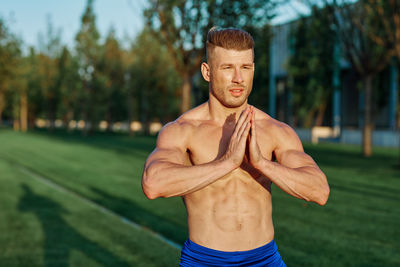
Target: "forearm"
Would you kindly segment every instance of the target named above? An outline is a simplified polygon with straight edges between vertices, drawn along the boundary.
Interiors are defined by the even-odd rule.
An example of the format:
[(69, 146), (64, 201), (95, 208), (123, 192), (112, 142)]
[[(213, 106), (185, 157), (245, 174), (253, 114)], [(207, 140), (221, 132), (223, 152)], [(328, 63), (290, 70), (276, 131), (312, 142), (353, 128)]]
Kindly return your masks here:
[(149, 165), (145, 170), (143, 174), (142, 184), (144, 192), (148, 198), (153, 199), (159, 197), (163, 197), (182, 196), (201, 189), (217, 180), (232, 171), (236, 167), (228, 160), (222, 160), (223, 159), (199, 165), (185, 166), (164, 161), (162, 162), (155, 162)]
[(324, 173), (316, 166), (307, 166), (295, 168), (290, 168), (263, 158), (256, 167), (263, 175), (269, 179), (276, 185), (284, 191), (293, 196), (302, 199), (315, 202), (321, 205), (325, 204), (329, 195), (329, 187)]

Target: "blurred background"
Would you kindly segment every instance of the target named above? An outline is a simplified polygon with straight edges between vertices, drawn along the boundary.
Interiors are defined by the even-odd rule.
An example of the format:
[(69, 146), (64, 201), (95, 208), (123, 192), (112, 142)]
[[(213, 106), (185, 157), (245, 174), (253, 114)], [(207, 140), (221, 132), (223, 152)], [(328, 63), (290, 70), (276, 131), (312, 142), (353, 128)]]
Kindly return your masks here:
[(327, 206), (322, 208), (287, 196), (276, 187), (273, 196), (277, 242), (287, 266), (394, 266), (400, 264), (399, 204), (400, 200), (400, 108), (399, 104), (400, 0), (351, 0), (251, 0), (247, 1), (193, 0), (136, 0), (12, 1), (0, 0), (0, 185), (0, 202), (4, 213), (0, 221), (0, 227), (5, 233), (0, 238), (0, 266), (176, 266), (179, 256), (179, 247), (187, 236), (185, 209), (179, 199), (147, 200), (142, 194), (140, 181), (145, 159), (154, 147), (156, 135), (163, 125), (208, 99), (208, 84), (201, 78), (200, 65), (205, 59), (205, 37), (211, 26), (242, 28), (251, 33), (255, 41), (255, 77), (249, 102), (275, 118), (292, 126), (304, 143), (306, 152), (311, 154), (327, 175), (331, 188), (331, 196)]

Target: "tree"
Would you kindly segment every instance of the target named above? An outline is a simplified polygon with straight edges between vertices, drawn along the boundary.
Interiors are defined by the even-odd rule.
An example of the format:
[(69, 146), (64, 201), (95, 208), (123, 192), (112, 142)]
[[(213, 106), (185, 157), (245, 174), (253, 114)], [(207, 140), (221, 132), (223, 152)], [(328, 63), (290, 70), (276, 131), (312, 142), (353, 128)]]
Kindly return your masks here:
[(376, 24), (373, 30), (366, 28), (361, 22), (357, 22), (358, 25), (376, 44), (387, 49), (400, 60), (400, 2), (396, 0), (381, 1), (375, 0), (364, 0), (364, 3), (366, 11), (371, 17), (371, 20)]
[(60, 76), (58, 62), (61, 54), (62, 48), (60, 40), (61, 38), (61, 31), (53, 28), (50, 16), (47, 19), (47, 30), (46, 35), (40, 34), (39, 37), (39, 52), (37, 60), (38, 60), (38, 71), (40, 79), (40, 85), (45, 101), (45, 105), (47, 113), (47, 117), (50, 123), (49, 128), (52, 132), (55, 126), (56, 113), (60, 99)]
[(269, 81), (269, 62), (270, 64), (269, 46), (272, 36), (271, 26), (267, 24), (260, 28), (246, 29), (251, 32), (255, 42), (255, 48), (254, 46), (255, 54), (255, 71), (253, 83), (253, 87), (252, 92), (249, 97), (249, 102), (258, 107), (264, 110), (268, 110), (268, 103)]
[[(362, 85), (362, 91), (364, 95), (364, 116), (362, 128), (362, 144), (364, 156), (368, 157), (372, 155), (372, 131), (373, 127), (372, 106), (373, 80), (377, 74), (387, 66), (394, 53), (388, 47), (379, 45), (370, 38), (370, 32), (378, 36), (382, 36), (383, 32), (381, 27), (382, 23), (382, 16), (377, 16), (371, 10), (369, 6), (369, 0), (361, 0), (356, 2), (348, 0), (324, 0), (324, 5), (334, 8), (333, 24), (344, 55), (347, 60), (360, 77)], [(382, 6), (385, 1), (374, 1), (377, 4)], [(313, 0), (309, 0), (308, 3), (318, 3), (321, 1)]]
[(322, 125), (322, 122), (327, 105), (332, 93), (333, 53), (335, 41), (335, 33), (331, 26), (332, 18), (332, 10), (329, 6), (320, 8), (314, 5), (310, 17), (302, 17), (297, 21), (291, 34), (292, 48), (293, 52), (288, 63), (288, 71), (291, 81), (289, 85), (294, 94), (294, 104), (299, 118), (303, 123), (305, 127), (310, 127), (314, 124), (318, 126)]
[(29, 52), (25, 59), (27, 66), (28, 71), (26, 76), (27, 82), (27, 86), (28, 90), (27, 90), (29, 102), (28, 105), (28, 122), (29, 128), (33, 128), (36, 117), (44, 115), (45, 109), (43, 103), (45, 103), (45, 100), (43, 96), (43, 92), (41, 86), (41, 78), (39, 72), (39, 66), (38, 55), (36, 51), (33, 47), (29, 47)]
[[(400, 61), (400, 2), (396, 0), (382, 1), (372, 0), (368, 0), (365, 4), (367, 12), (371, 15), (376, 24), (376, 31), (372, 31), (364, 28), (361, 24), (359, 25), (368, 35), (376, 44), (388, 50), (388, 53), (392, 53), (394, 57), (392, 64), (398, 69)], [(398, 120), (397, 124), (400, 125), (400, 107), (398, 104), (397, 111), (397, 116)]]
[(165, 123), (169, 121), (178, 114), (178, 104), (176, 100), (176, 89), (179, 85), (180, 79), (177, 73), (171, 63), (172, 59), (167, 51), (151, 33), (146, 27), (139, 36), (138, 36), (132, 49), (133, 50), (134, 60), (130, 68), (129, 78), (129, 94), (133, 98), (136, 108), (134, 113), (144, 126), (145, 133), (148, 133), (150, 122), (156, 120)]
[(28, 131), (28, 90), (29, 92), (28, 83), (28, 76), (30, 72), (29, 63), (26, 57), (19, 56), (18, 61), (18, 66), (14, 74), (14, 78), (11, 83), (13, 91), (14, 101), (14, 130), (20, 130), (24, 132)]
[[(373, 0), (369, 0), (365, 2), (365, 7), (367, 11), (371, 16), (375, 22), (377, 31), (369, 31), (367, 28), (366, 30), (360, 22), (358, 27), (361, 27), (376, 44), (390, 51), (393, 55), (397, 57), (397, 61), (392, 63), (398, 65), (400, 61), (400, 2), (396, 0), (381, 1)], [(400, 124), (400, 106), (398, 106), (397, 111), (398, 124)], [(394, 82), (398, 83), (398, 79)]]
[(108, 123), (108, 131), (111, 131), (111, 128), (114, 121), (125, 119), (126, 109), (126, 105), (123, 105), (124, 101), (123, 89), (124, 85), (124, 67), (122, 59), (122, 50), (118, 41), (115, 36), (115, 30), (111, 28), (104, 44), (102, 48), (102, 52), (99, 59), (98, 66), (99, 71), (102, 76), (104, 83), (103, 82), (104, 88), (102, 89), (103, 95), (103, 99), (105, 110), (104, 109), (105, 118)]
[(85, 126), (83, 132), (84, 136), (93, 130), (100, 118), (100, 115), (98, 111), (99, 106), (96, 106), (96, 97), (100, 96), (102, 95), (95, 92), (96, 88), (100, 81), (98, 76), (97, 69), (100, 48), (99, 41), (100, 35), (96, 26), (96, 17), (93, 10), (93, 0), (88, 0), (87, 5), (81, 20), (81, 27), (76, 37), (76, 49), (77, 55), (80, 61), (79, 64), (79, 73), (81, 77), (82, 89), (80, 96), (81, 102), (81, 110), (82, 118), (85, 122)]
[(2, 115), (4, 110), (6, 106), (6, 95), (7, 91), (11, 89), (11, 82), (15, 80), (16, 71), (19, 66), (18, 64), (21, 53), (21, 41), (13, 34), (9, 30), (6, 24), (2, 18), (0, 18), (0, 126), (2, 123)]
[(274, 1), (259, 1), (253, 0), (245, 1), (235, 0), (229, 1), (207, 0), (194, 0), (190, 1), (182, 0), (150, 0), (150, 6), (145, 12), (145, 16), (149, 25), (167, 48), (171, 55), (172, 61), (176, 70), (182, 78), (182, 84), (180, 92), (181, 96), (181, 112), (187, 111), (191, 106), (192, 77), (198, 72), (201, 61), (204, 59), (205, 51), (205, 43), (207, 31), (213, 26), (245, 28), (254, 25), (261, 27), (271, 18)]
[(369, 38), (367, 33), (358, 26), (361, 25), (368, 31), (378, 32), (376, 22), (366, 8), (365, 2), (362, 1), (355, 4), (347, 4), (336, 8), (337, 12), (337, 16), (335, 16), (335, 25), (337, 29), (339, 37), (343, 45), (346, 58), (360, 76), (363, 84), (364, 100), (364, 104), (363, 139), (363, 152), (364, 156), (372, 156), (372, 131), (373, 127), (372, 106), (372, 92), (373, 80), (376, 75), (386, 67), (392, 57), (391, 52), (384, 47), (377, 45)]
[(58, 72), (57, 83), (60, 89), (60, 101), (57, 114), (58, 113), (60, 118), (62, 118), (64, 126), (70, 130), (69, 126), (69, 122), (75, 117), (78, 104), (78, 98), (82, 83), (80, 82), (79, 69), (79, 62), (77, 57), (73, 56), (69, 50), (65, 45), (62, 50), (61, 54), (58, 60)]

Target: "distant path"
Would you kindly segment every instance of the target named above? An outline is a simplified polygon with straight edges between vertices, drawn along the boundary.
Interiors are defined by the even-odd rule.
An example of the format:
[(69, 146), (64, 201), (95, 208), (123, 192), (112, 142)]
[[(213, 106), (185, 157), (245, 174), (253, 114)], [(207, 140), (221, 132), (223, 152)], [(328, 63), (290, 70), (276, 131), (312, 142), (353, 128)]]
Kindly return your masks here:
[(141, 230), (148, 233), (152, 236), (173, 247), (178, 250), (182, 250), (182, 246), (156, 232), (153, 231), (127, 218), (122, 216), (107, 208), (66, 188), (29, 169), (19, 164), (14, 162), (10, 163), (15, 166), (21, 171), (25, 174), (50, 187), (54, 189), (63, 193), (68, 194), (72, 196), (86, 204), (98, 210), (104, 214), (112, 216), (117, 218), (124, 223), (136, 229)]

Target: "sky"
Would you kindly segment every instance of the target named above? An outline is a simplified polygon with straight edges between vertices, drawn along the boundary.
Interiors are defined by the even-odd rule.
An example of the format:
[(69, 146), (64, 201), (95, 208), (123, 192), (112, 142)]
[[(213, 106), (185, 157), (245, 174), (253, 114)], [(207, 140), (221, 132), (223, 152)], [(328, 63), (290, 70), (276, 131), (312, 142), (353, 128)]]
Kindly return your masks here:
[[(37, 46), (39, 33), (46, 33), (47, 18), (50, 16), (54, 29), (62, 29), (61, 39), (63, 43), (73, 46), (76, 33), (80, 30), (81, 17), (86, 7), (86, 0), (0, 0), (0, 17), (5, 19), (11, 31), (19, 36), (27, 46)], [(143, 19), (142, 12), (147, 4), (147, 0), (94, 0), (94, 10), (97, 18), (96, 23), (102, 37), (105, 37), (111, 26), (115, 28), (117, 37), (122, 40), (126, 37), (132, 39), (140, 32), (143, 27)], [(279, 15), (273, 20), (273, 24), (278, 24), (286, 22), (296, 17), (299, 13), (304, 13), (308, 10), (302, 5), (300, 0), (294, 0), (277, 10)]]
[[(22, 38), (27, 45), (37, 46), (39, 42), (38, 39), (39, 32), (46, 34), (47, 25), (47, 18), (49, 15), (55, 30), (61, 28), (62, 32), (61, 36), (63, 42), (72, 45), (76, 34), (79, 30), (81, 23), (81, 18), (86, 6), (86, 0), (6, 0), (0, 0), (0, 17), (6, 20), (10, 30)], [(96, 16), (96, 23), (102, 37), (104, 37), (110, 29), (111, 25), (116, 29), (116, 34), (120, 39), (127, 35), (132, 38), (143, 28), (143, 22), (142, 11), (146, 5), (146, 0), (94, 0), (94, 9)]]

